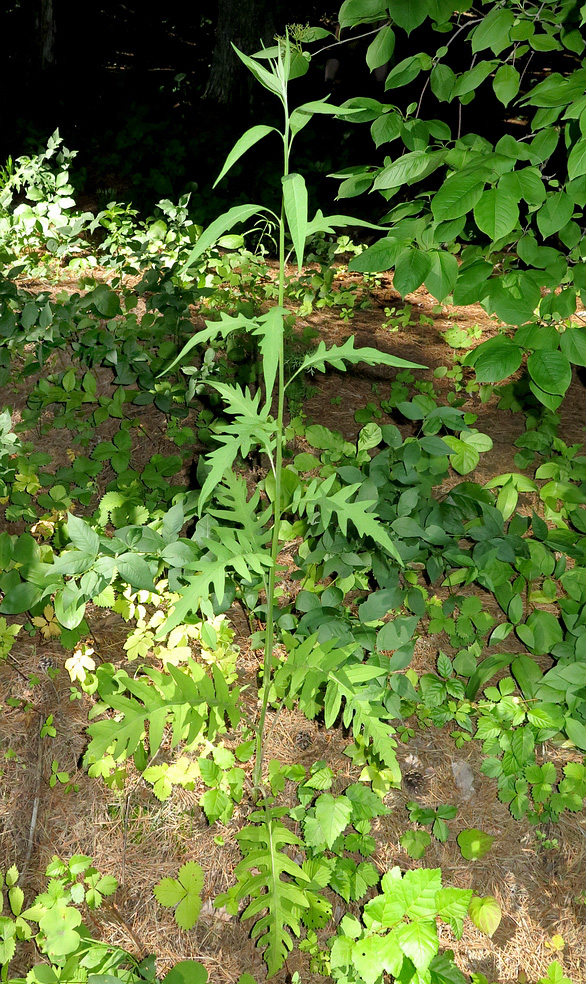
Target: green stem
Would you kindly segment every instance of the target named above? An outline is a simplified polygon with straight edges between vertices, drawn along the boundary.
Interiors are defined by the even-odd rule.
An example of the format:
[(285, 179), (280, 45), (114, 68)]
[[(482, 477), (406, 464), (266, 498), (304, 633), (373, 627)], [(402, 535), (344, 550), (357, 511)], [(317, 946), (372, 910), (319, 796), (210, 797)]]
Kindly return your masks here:
[[(277, 385), (277, 403), (274, 500), (273, 505), (273, 525), (271, 547), (271, 566), (269, 570), (267, 596), (267, 622), (266, 626), (263, 667), (263, 696), (256, 738), (255, 763), (253, 778), (254, 788), (259, 791), (262, 778), (263, 752), (263, 737), (270, 693), (272, 662), (275, 631), (273, 619), (277, 562), (279, 551), (279, 538), (282, 507), (281, 476), (283, 452), (285, 383), (284, 372), (284, 346), (281, 340), (278, 362)], [(284, 204), (282, 200), (279, 228), (279, 263), (278, 304), (282, 309), (284, 301), (285, 269), (285, 219)], [(286, 81), (283, 86), (283, 100), (285, 123), (283, 136), (284, 156), (283, 177), (289, 174), (289, 120)]]

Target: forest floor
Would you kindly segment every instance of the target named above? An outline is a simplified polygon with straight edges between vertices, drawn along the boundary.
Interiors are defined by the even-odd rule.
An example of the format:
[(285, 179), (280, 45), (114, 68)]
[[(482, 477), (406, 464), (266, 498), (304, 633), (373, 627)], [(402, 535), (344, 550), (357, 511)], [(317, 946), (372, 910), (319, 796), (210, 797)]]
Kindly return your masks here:
[[(199, 959), (206, 965), (212, 984), (234, 984), (244, 971), (262, 981), (266, 970), (249, 936), (250, 925), (212, 907), (214, 896), (228, 888), (239, 856), (235, 836), (251, 809), (246, 794), (229, 824), (209, 826), (197, 803), (203, 790), (178, 791), (162, 804), (131, 766), (122, 789), (88, 777), (81, 762), (87, 739), (85, 729), (92, 698), (70, 701), (70, 680), (63, 666), (67, 654), (57, 641), (20, 633), (9, 658), (0, 667), (0, 748), (3, 755), (0, 813), (0, 868), (27, 867), (22, 882), (28, 903), (44, 886), (43, 872), (52, 855), (88, 854), (102, 873), (115, 875), (121, 885), (114, 900), (95, 913), (94, 934), (138, 954), (156, 953), (158, 973), (180, 960)], [(392, 867), (441, 867), (444, 883), (495, 896), (504, 912), (502, 922), (491, 939), (468, 922), (459, 941), (443, 926), (440, 945), (453, 949), (463, 972), (480, 972), (499, 984), (515, 984), (541, 976), (555, 957), (575, 984), (586, 980), (586, 905), (578, 901), (586, 885), (586, 815), (565, 812), (551, 834), (559, 846), (544, 850), (527, 820), (516, 821), (497, 797), (496, 781), (481, 774), (482, 750), (476, 741), (458, 749), (447, 728), (425, 728), (413, 718), (414, 737), (398, 750), (404, 776), (402, 788), (390, 791), (385, 800), (392, 812), (375, 822), (376, 852), (372, 859), (382, 873)], [(417, 378), (432, 379), (433, 369), (452, 365), (454, 352), (443, 336), (448, 329), (481, 329), (480, 341), (496, 333), (496, 324), (480, 307), (434, 309), (434, 301), (422, 288), (408, 298), (412, 323), (393, 332), (384, 327), (384, 308), (398, 304), (390, 275), (369, 291), (371, 306), (344, 323), (335, 307), (312, 313), (300, 323), (312, 325), (326, 342), (339, 344), (352, 333), (358, 345), (366, 344), (428, 366)], [(306, 417), (355, 439), (360, 428), (354, 412), (387, 397), (395, 370), (358, 366), (345, 373), (315, 374), (301, 406)], [(349, 739), (340, 728), (327, 729), (295, 712), (283, 711), (271, 731), (265, 757), (282, 763), (326, 761), (336, 773), (333, 792), (339, 793), (361, 773), (343, 753)], [(524, 431), (524, 415), (497, 408), (496, 395), (485, 404), (463, 393), (465, 410), (477, 414), (476, 428), (492, 437), (493, 445), (469, 479), (483, 483), (500, 473), (516, 471), (514, 441)], [(204, 906), (196, 927), (190, 933), (179, 930), (170, 912), (154, 900), (152, 886), (164, 876), (175, 876), (182, 862), (196, 860), (205, 871)], [(423, 862), (410, 859), (399, 842), (409, 823), (406, 803), (413, 800), (426, 807), (452, 803), (459, 809), (446, 844), (433, 839)], [(87, 615), (97, 659), (123, 666), (129, 625), (112, 613), (93, 607)], [(586, 426), (586, 403), (583, 385), (576, 377), (561, 409), (560, 435), (567, 444), (582, 443)], [(154, 453), (168, 453), (158, 410), (132, 407), (140, 413), (145, 462)], [(493, 849), (473, 863), (463, 860), (455, 840), (460, 830), (476, 827), (495, 837)], [(250, 648), (247, 619), (233, 616), (240, 653), (238, 670), (241, 680), (254, 683), (261, 655)], [(448, 637), (422, 634), (417, 641), (414, 668), (419, 673), (433, 671), (439, 649), (451, 653)], [(41, 437), (35, 432), (22, 435), (63, 462), (70, 439), (69, 433), (56, 428)], [(284, 984), (297, 969), (303, 984), (324, 980), (308, 972), (308, 958), (296, 950), (274, 981)], [(21, 384), (16, 392), (5, 392), (0, 404), (9, 406), (17, 422), (29, 389)], [(66, 795), (62, 784), (48, 785), (54, 759), (79, 787)], [(52, 714), (57, 733), (48, 747), (38, 739), (39, 723)], [(456, 782), (462, 762), (472, 769), (473, 782)], [(23, 966), (12, 966), (12, 973), (22, 973), (33, 961), (33, 953), (22, 951)], [(341, 913), (338, 908), (321, 938), (332, 936)], [(438, 377), (433, 384), (443, 395), (454, 386)], [(521, 509), (539, 508), (531, 496), (523, 496)], [(7, 705), (10, 697), (30, 704), (31, 710)], [(238, 736), (228, 733), (227, 746), (238, 744)], [(1, 522), (0, 529), (16, 532), (14, 525)], [(31, 825), (34, 803), (38, 802), (36, 825)], [(496, 604), (479, 590), (483, 604)], [(556, 749), (548, 749), (548, 756), (555, 762)]]

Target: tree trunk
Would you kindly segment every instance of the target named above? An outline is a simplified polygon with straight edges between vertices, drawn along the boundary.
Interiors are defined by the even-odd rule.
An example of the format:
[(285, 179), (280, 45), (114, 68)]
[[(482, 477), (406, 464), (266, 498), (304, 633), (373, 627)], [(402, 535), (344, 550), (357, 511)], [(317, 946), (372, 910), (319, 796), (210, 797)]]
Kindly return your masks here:
[(55, 67), (56, 57), (56, 36), (53, 0), (39, 0), (35, 18), (37, 68), (42, 72)]
[(216, 39), (208, 82), (204, 97), (222, 105), (227, 105), (245, 101), (249, 97), (250, 87), (247, 80), (252, 78), (231, 47), (232, 43), (246, 54), (251, 54), (260, 49), (263, 44), (268, 46), (272, 43), (275, 32), (275, 0), (248, 0), (244, 3), (240, 0), (218, 0), (218, 15), (216, 31)]

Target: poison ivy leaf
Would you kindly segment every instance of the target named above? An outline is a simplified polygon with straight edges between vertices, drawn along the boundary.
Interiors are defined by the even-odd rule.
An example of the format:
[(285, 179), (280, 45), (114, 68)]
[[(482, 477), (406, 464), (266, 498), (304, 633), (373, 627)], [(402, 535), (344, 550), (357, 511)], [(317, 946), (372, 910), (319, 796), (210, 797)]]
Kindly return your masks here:
[(99, 313), (105, 318), (111, 318), (121, 313), (119, 297), (116, 292), (105, 284), (99, 284), (93, 291), (90, 296), (93, 303)]
[(380, 630), (377, 635), (377, 649), (380, 651), (392, 651), (397, 650), (404, 645), (412, 640), (419, 621), (419, 616), (398, 616), (385, 624)]
[(362, 862), (358, 864), (350, 858), (342, 857), (336, 859), (334, 868), (330, 877), (330, 887), (347, 902), (356, 901), (364, 897), (369, 888), (379, 883), (380, 876), (376, 868), (369, 862)]
[(463, 430), (458, 438), (453, 435), (446, 435), (443, 439), (451, 449), (449, 457), (452, 467), (460, 474), (467, 474), (475, 469), (480, 459), (480, 453), (490, 450), (492, 446), (492, 439), (486, 435), (474, 431)]

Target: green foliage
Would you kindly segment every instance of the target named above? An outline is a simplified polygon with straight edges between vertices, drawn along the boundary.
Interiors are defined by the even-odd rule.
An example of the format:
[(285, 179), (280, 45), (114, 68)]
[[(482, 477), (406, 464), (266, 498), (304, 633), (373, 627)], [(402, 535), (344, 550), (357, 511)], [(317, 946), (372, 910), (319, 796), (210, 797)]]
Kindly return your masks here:
[(482, 831), (472, 828), (468, 828), (460, 833), (457, 839), (462, 855), (468, 860), (474, 860), (483, 857), (491, 848), (494, 838)]
[(153, 893), (156, 899), (161, 905), (174, 908), (174, 914), (176, 922), (181, 929), (186, 930), (192, 929), (198, 919), (202, 903), (200, 896), (204, 881), (204, 874), (202, 868), (195, 862), (186, 862), (179, 870), (177, 878), (168, 877), (163, 879), (154, 886)]
[[(307, 73), (310, 44), (325, 32), (296, 30), (254, 56), (238, 56), (283, 108), (282, 126), (254, 125), (236, 142), (217, 181), (265, 136), (283, 144), (282, 217), (260, 205), (236, 204), (202, 231), (189, 214), (189, 196), (161, 202), (145, 222), (132, 208), (112, 201), (96, 217), (75, 213), (68, 170), (73, 157), (54, 133), (44, 154), (8, 162), (0, 174), (0, 255), (12, 279), (0, 280), (0, 386), (30, 380), (30, 398), (17, 428), (7, 408), (0, 413), (0, 494), (4, 524), (0, 539), (0, 657), (8, 661), (20, 626), (73, 650), (65, 664), (75, 697), (92, 696), (86, 766), (114, 789), (123, 789), (129, 758), (162, 803), (179, 787), (195, 791), (209, 824), (228, 824), (244, 798), (248, 762), (253, 758), (252, 797), (263, 802), (236, 836), (243, 856), (233, 885), (215, 904), (250, 919), (271, 976), (281, 969), (297, 937), (314, 970), (341, 982), (379, 983), (384, 974), (412, 984), (464, 984), (450, 952), (439, 953), (437, 918), (460, 936), (465, 915), (490, 936), (502, 915), (494, 898), (442, 886), (440, 870), (391, 871), (379, 883), (372, 821), (388, 812), (382, 799), (401, 779), (396, 747), (421, 725), (452, 726), (454, 743), (482, 742), (484, 772), (513, 816), (538, 825), (584, 809), (586, 766), (574, 752), (585, 752), (586, 470), (580, 445), (567, 446), (557, 435), (558, 415), (574, 366), (586, 366), (586, 335), (571, 316), (586, 296), (582, 218), (585, 171), (583, 42), (576, 8), (549, 0), (538, 9), (509, 0), (487, 4), (474, 16), (442, 0), (346, 0), (340, 12), (341, 32), (364, 23), (371, 32), (366, 58), (371, 71), (394, 59), (385, 86), (406, 108), (359, 97), (339, 107), (322, 98), (290, 109), (289, 83)], [(298, 316), (336, 306), (343, 321), (369, 302), (360, 289), (337, 288), (334, 260), (342, 250), (354, 253), (350, 266), (369, 283), (393, 266), (395, 289), (404, 296), (423, 285), (440, 301), (481, 305), (506, 326), (477, 347), (479, 329), (449, 328), (444, 337), (461, 355), (433, 375), (453, 384), (447, 399), (409, 371), (417, 366), (349, 339), (329, 346), (298, 330), (289, 302), (299, 301)], [(49, 865), (50, 884), (27, 911), (14, 867), (1, 883), (12, 915), (2, 916), (0, 952), (4, 980), (19, 943), (32, 939), (49, 962), (30, 969), (30, 984), (91, 979), (155, 982), (154, 964), (92, 940), (79, 906), (97, 907), (116, 887), (79, 856)], [(341, 199), (371, 188), (385, 200), (379, 240), (366, 249), (335, 233), (339, 225), (370, 226), (346, 215), (310, 215), (305, 179), (289, 169), (293, 142), (315, 115), (337, 116), (348, 127), (368, 122), (376, 149), (390, 150), (383, 162), (338, 172)], [(357, 439), (284, 413), (315, 374), (363, 364), (397, 368), (385, 398), (356, 411)], [(262, 767), (266, 716), (270, 703), (349, 731), (348, 757), (361, 769), (360, 782), (341, 787), (328, 763)], [(502, 408), (527, 415), (514, 467), (480, 486), (472, 474), (493, 444), (464, 405), (466, 395), (486, 400), (495, 392)], [(264, 650), (258, 718), (247, 722), (233, 752), (218, 740), (246, 720), (237, 683), (235, 635), (223, 615), (237, 604), (255, 627), (250, 647)], [(110, 609), (130, 623), (124, 651), (132, 668), (101, 662), (86, 642), (88, 604)], [(184, 930), (194, 925), (201, 906), (202, 870), (190, 861), (153, 890)], [(401, 847), (418, 860), (434, 838), (446, 843), (456, 807), (412, 804)], [(466, 131), (467, 106), (484, 93), (530, 126), (523, 141), (504, 131), (496, 143)], [(78, 293), (29, 293), (11, 281), (21, 273), (51, 276), (64, 261), (84, 276)], [(280, 263), (276, 281), (263, 251), (248, 250), (244, 237), (255, 220), (271, 227)], [(58, 465), (19, 434), (63, 430), (68, 461)], [(156, 410), (173, 453), (157, 453), (138, 471), (139, 450)], [(443, 635), (433, 671), (416, 674), (411, 666), (418, 637)], [(456, 839), (463, 857), (472, 862), (491, 849), (492, 836), (466, 829)], [(204, 968), (186, 960), (167, 973), (165, 984), (205, 983)], [(328, 945), (321, 932), (332, 919), (334, 896), (361, 916), (345, 914)], [(570, 748), (572, 760), (556, 766), (543, 752), (549, 740)], [(570, 52), (575, 62), (565, 75), (550, 70), (549, 52)], [(413, 323), (412, 309), (384, 311), (390, 330)], [(67, 773), (51, 758), (50, 787), (74, 789)], [(269, 472), (251, 489), (249, 464), (258, 456)], [(278, 798), (294, 782), (298, 805), (280, 806)], [(108, 284), (90, 276), (98, 262), (113, 274)], [(539, 984), (564, 984), (558, 963)], [(56, 736), (52, 714), (41, 725), (43, 741)], [(407, 105), (399, 90), (418, 84), (417, 99)], [(468, 67), (456, 53), (456, 37), (472, 56)], [(132, 289), (121, 278), (128, 273), (144, 275)], [(98, 230), (105, 236), (99, 248), (84, 237)], [(443, 121), (455, 106), (459, 132)], [(180, 756), (152, 761), (164, 746)], [(530, 493), (539, 515), (520, 507)], [(184, 487), (195, 447), (192, 489)], [(281, 586), (283, 547), (291, 560)], [(284, 273), (290, 251), (298, 274)], [(193, 331), (194, 304), (204, 324)], [(437, 119), (421, 118), (437, 102)], [(488, 612), (479, 591), (496, 601)]]
[(267, 808), (266, 811), (255, 811), (250, 816), (251, 823), (236, 835), (244, 858), (235, 868), (236, 886), (217, 897), (214, 904), (219, 907), (225, 905), (233, 912), (237, 911), (239, 901), (249, 895), (251, 900), (242, 914), (243, 918), (255, 917), (266, 910), (255, 922), (252, 935), (264, 949), (264, 955), (270, 977), (280, 969), (293, 946), (292, 933), (299, 937), (301, 913), (310, 906), (303, 889), (311, 879), (297, 863), (291, 860), (283, 849), (289, 845), (300, 845), (301, 841), (283, 825), (281, 818), (287, 811), (283, 809)]
[(437, 869), (420, 869), (409, 871), (402, 875), (399, 868), (394, 868), (381, 879), (381, 893), (366, 904), (363, 911), (363, 926), (355, 917), (347, 915), (343, 918), (337, 935), (332, 942), (331, 957), (332, 976), (339, 981), (348, 980), (373, 984), (380, 980), (383, 970), (397, 978), (410, 980), (418, 975), (421, 980), (432, 982), (439, 981), (442, 970), (448, 970), (450, 980), (463, 982), (464, 978), (454, 966), (449, 953), (440, 955), (436, 921), (438, 917), (449, 924), (456, 936), (460, 937), (472, 895), (470, 890), (442, 887), (441, 872)]
[(96, 761), (111, 751), (115, 759), (130, 757), (142, 747), (145, 734), (145, 724), (148, 720), (148, 745), (151, 757), (159, 749), (167, 722), (171, 727), (173, 748), (180, 742), (195, 744), (205, 738), (211, 740), (225, 729), (225, 717), (234, 728), (240, 720), (237, 688), (229, 689), (220, 670), (213, 666), (211, 678), (195, 660), (189, 659), (185, 671), (170, 664), (165, 672), (144, 666), (141, 678), (130, 677), (124, 670), (116, 671), (112, 664), (102, 664), (97, 671), (98, 692), (105, 705), (118, 712), (119, 720), (109, 717), (90, 725), (88, 730), (91, 740), (86, 753), (88, 763)]
[[(12, 984), (22, 984), (24, 978), (8, 978), (9, 965), (17, 954), (18, 944), (22, 941), (33, 941), (45, 961), (30, 967), (26, 980), (32, 984), (50, 984), (54, 981), (73, 982), (87, 979), (88, 974), (96, 980), (123, 980), (131, 984), (148, 981), (153, 984), (157, 981), (153, 958), (148, 957), (140, 961), (119, 947), (108, 945), (92, 938), (89, 928), (83, 923), (81, 907), (85, 905), (90, 910), (98, 909), (117, 889), (117, 880), (112, 876), (102, 876), (92, 864), (91, 858), (76, 854), (67, 863), (55, 856), (46, 868), (47, 890), (37, 895), (32, 905), (23, 911), (24, 893), (18, 885), (19, 872), (14, 865), (0, 878), (0, 890), (7, 890), (10, 914), (1, 917), (0, 963), (2, 967), (2, 979)], [(200, 964), (189, 961), (176, 965), (164, 979), (169, 984), (173, 981), (179, 984), (186, 979), (180, 974), (190, 972), (189, 980), (204, 984), (208, 977)]]
[[(358, 167), (351, 173), (364, 176), (361, 191), (371, 187), (389, 200), (405, 185), (413, 185), (413, 200), (407, 214), (400, 204), (386, 214), (390, 227), (385, 237), (352, 261), (349, 267), (361, 271), (395, 269), (394, 285), (404, 295), (423, 283), (440, 301), (452, 294), (455, 304), (478, 303), (514, 329), (476, 347), (465, 359), (481, 382), (497, 382), (519, 369), (525, 352), (530, 390), (547, 407), (556, 410), (569, 384), (572, 364), (583, 365), (583, 329), (560, 325), (575, 311), (577, 293), (583, 292), (583, 233), (575, 220), (584, 203), (582, 181), (586, 166), (583, 135), (575, 122), (583, 111), (583, 67), (578, 67), (585, 46), (571, 9), (551, 0), (541, 9), (523, 8), (513, 0), (491, 5), (473, 20), (447, 3), (438, 14), (437, 4), (425, 0), (415, 6), (401, 0), (390, 8), (390, 25), (378, 31), (372, 45), (383, 44), (388, 32), (399, 37), (405, 32), (429, 45), (428, 16), (433, 30), (442, 34), (442, 45), (431, 55), (421, 51), (394, 65), (387, 77), (385, 89), (400, 89), (423, 76), (421, 96), (403, 112), (393, 105), (377, 103), (355, 120), (369, 120), (375, 146), (394, 142), (393, 160), (367, 170)], [(421, 119), (422, 96), (430, 88), (432, 113), (435, 103), (459, 103), (461, 112), (480, 92), (490, 106), (489, 84), (498, 103), (493, 106), (496, 119), (503, 115), (497, 104), (516, 104), (516, 111), (530, 125), (533, 139), (524, 144), (506, 131), (494, 145), (483, 135), (452, 133), (449, 125), (436, 119)], [(576, 53), (577, 65), (566, 77), (554, 72), (521, 92), (521, 80), (530, 61), (548, 63), (552, 53), (566, 48)], [(467, 69), (452, 54), (451, 42), (462, 35), (470, 42), (471, 64)], [(345, 24), (372, 23), (372, 5), (356, 2)], [(565, 159), (552, 171), (549, 164), (557, 147), (564, 143)], [(338, 196), (352, 194), (347, 176)], [(560, 324), (559, 330), (544, 332), (544, 322)], [(365, 107), (364, 100), (349, 100), (352, 108)], [(436, 116), (445, 118), (443, 107), (437, 105)], [(509, 257), (503, 267), (499, 266), (502, 255)]]

